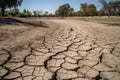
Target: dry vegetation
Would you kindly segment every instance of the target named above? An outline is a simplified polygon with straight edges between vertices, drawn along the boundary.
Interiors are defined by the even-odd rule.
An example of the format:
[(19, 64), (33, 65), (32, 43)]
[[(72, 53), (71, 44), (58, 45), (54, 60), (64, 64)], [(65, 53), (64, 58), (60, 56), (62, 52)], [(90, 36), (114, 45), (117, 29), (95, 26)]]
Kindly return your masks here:
[(81, 20), (89, 22), (95, 22), (105, 24), (116, 26), (120, 26), (120, 17), (118, 16), (114, 17), (116, 16), (113, 16), (109, 18), (107, 16), (105, 17), (75, 17), (71, 18), (71, 17), (67, 19), (70, 19)]

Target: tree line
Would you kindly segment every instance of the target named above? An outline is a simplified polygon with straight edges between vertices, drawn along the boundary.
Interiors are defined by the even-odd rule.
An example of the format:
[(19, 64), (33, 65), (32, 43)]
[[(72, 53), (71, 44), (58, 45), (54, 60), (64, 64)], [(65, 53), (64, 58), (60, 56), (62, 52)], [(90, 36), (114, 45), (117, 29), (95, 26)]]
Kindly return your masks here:
[(96, 16), (97, 15), (96, 6), (93, 4), (89, 4), (89, 5), (86, 3), (85, 3), (81, 4), (81, 6), (80, 11), (75, 12), (73, 8), (71, 8), (69, 4), (64, 4), (57, 9), (59, 10), (56, 10), (55, 15), (57, 16), (61, 16), (65, 17), (70, 16)]
[(59, 7), (57, 11), (56, 9), (55, 15), (64, 17), (71, 16), (120, 16), (120, 1), (118, 0), (113, 0), (108, 2), (105, 0), (100, 0), (98, 1), (102, 4), (102, 8), (101, 9), (97, 11), (97, 9), (95, 5), (93, 4), (82, 3), (80, 6), (80, 10), (76, 12), (76, 10), (75, 12), (73, 8), (70, 8), (72, 7), (68, 4), (64, 4)]
[[(84, 3), (80, 4), (80, 9), (79, 11), (75, 11), (74, 8), (71, 7), (70, 4), (64, 4), (58, 7), (58, 8), (55, 12), (55, 14), (48, 13), (47, 11), (43, 12), (40, 10), (36, 10), (31, 12), (31, 11), (24, 9), (22, 12), (16, 7), (20, 6), (21, 6), (21, 5), (23, 1), (24, 0), (0, 0), (0, 16), (10, 16), (25, 17), (39, 17), (43, 16), (47, 17), (51, 16), (50, 17), (58, 16), (57, 17), (61, 16), (62, 17), (67, 17), (71, 16), (69, 17), (76, 16), (120, 16), (120, 1), (118, 0), (112, 0), (108, 2), (105, 0), (100, 0), (98, 1), (102, 4), (102, 8), (99, 10), (97, 10), (96, 6), (94, 4), (90, 4)], [(9, 7), (9, 11), (8, 9)]]
[[(17, 8), (12, 8), (14, 9), (7, 10), (4, 12), (4, 16), (13, 17), (49, 17), (56, 16), (51, 13), (46, 12), (48, 11), (43, 12), (42, 10), (36, 10), (32, 11), (32, 12), (26, 9), (25, 9), (22, 11), (21, 11)], [(1, 14), (0, 14), (1, 16), (3, 15)]]

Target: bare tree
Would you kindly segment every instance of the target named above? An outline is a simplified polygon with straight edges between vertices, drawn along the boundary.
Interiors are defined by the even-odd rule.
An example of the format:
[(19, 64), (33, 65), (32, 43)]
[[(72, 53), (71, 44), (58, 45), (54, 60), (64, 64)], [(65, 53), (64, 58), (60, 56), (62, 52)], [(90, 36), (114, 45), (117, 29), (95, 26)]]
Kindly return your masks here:
[(111, 14), (111, 9), (112, 9), (110, 4), (105, 1), (107, 0), (100, 0), (98, 1), (102, 4), (104, 12), (105, 12), (105, 15), (108, 15), (109, 18)]

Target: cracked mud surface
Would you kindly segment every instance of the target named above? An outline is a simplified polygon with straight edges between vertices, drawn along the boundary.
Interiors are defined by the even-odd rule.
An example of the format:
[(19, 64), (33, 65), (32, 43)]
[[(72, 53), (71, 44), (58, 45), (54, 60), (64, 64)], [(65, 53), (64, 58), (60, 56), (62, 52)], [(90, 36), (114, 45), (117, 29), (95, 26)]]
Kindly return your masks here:
[[(45, 30), (43, 29), (33, 28), (29, 30), (28, 28), (25, 28), (26, 32), (21, 36), (17, 38), (13, 41), (12, 40), (1, 41), (0, 44), (2, 45), (0, 48), (0, 80), (120, 80), (120, 35), (119, 37), (120, 31), (120, 27), (116, 26), (115, 27), (111, 26), (107, 26), (102, 24), (86, 22), (81, 21), (63, 20), (45, 20), (44, 22), (50, 26), (51, 26), (50, 29)], [(10, 42), (7, 45), (6, 42)], [(26, 39), (21, 39), (21, 38), (25, 38)]]

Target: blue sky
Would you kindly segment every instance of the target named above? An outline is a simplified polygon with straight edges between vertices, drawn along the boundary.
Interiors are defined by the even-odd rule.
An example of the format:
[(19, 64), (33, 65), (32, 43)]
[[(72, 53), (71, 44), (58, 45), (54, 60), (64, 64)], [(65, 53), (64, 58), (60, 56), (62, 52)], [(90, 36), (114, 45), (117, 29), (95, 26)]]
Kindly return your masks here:
[(72, 6), (70, 7), (73, 7), (75, 10), (76, 11), (80, 10), (80, 4), (82, 3), (86, 3), (91, 4), (91, 3), (95, 4), (98, 9), (102, 8), (101, 7), (101, 3), (100, 5), (99, 0), (23, 0), (23, 2), (21, 6), (18, 8), (22, 11), (24, 9), (31, 10), (29, 11), (38, 10), (42, 10), (44, 13), (44, 11), (48, 11), (50, 13), (54, 13), (55, 11), (56, 10), (57, 10), (60, 5), (68, 3)]

